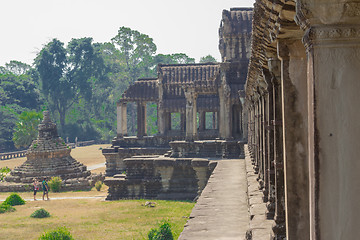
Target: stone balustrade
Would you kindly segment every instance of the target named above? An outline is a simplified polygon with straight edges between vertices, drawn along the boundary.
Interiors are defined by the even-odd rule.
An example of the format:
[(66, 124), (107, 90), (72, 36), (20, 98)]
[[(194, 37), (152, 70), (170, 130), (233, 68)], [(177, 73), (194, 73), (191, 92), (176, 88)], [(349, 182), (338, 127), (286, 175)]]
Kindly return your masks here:
[(10, 152), (6, 153), (1, 153), (0, 156), (0, 160), (7, 160), (15, 158), (25, 157), (26, 155), (27, 150), (23, 150), (23, 151)]

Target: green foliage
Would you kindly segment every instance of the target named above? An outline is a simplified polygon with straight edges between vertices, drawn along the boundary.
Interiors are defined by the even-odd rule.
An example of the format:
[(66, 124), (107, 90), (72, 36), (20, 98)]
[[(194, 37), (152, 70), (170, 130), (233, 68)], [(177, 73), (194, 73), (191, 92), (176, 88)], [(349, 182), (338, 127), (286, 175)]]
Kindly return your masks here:
[(42, 120), (43, 116), (41, 112), (29, 111), (24, 111), (18, 116), (19, 120), (16, 122), (16, 126), (14, 130), (13, 137), (13, 141), (15, 145), (16, 148), (27, 147), (30, 145), (33, 140), (37, 138), (38, 132), (38, 126), (41, 121)]
[[(194, 59), (182, 53), (168, 54), (155, 54), (157, 48), (152, 38), (147, 35), (126, 27), (120, 27), (116, 36), (106, 43), (94, 43), (91, 38), (72, 39), (67, 45), (56, 39), (52, 40), (41, 49), (34, 62), (34, 67), (18, 61), (12, 61), (0, 69), (0, 152), (15, 151), (14, 141), (17, 147), (27, 147), (31, 141), (37, 128), (36, 123), (26, 124), (21, 124), (20, 114), (24, 112), (37, 113), (45, 108), (50, 111), (52, 120), (57, 123), (60, 136), (64, 138), (68, 137), (73, 142), (76, 136), (80, 140), (101, 140), (109, 142), (116, 134), (116, 103), (121, 97), (126, 88), (140, 77), (157, 77), (157, 64), (195, 63)], [(156, 104), (150, 104), (147, 108), (147, 117), (148, 134), (152, 135), (158, 133), (157, 122)], [(128, 133), (131, 135), (136, 133), (136, 104), (128, 104)]]
[(29, 66), (20, 62), (12, 61), (6, 64), (6, 67), (1, 67), (0, 74), (0, 147), (0, 152), (10, 151), (14, 150), (14, 145), (12, 141), (13, 134), (13, 130), (18, 119), (19, 114), (24, 111), (27, 111), (38, 108), (41, 98), (41, 96), (36, 78)]
[(13, 206), (19, 205), (23, 205), (25, 204), (25, 200), (24, 200), (16, 193), (12, 193), (11, 195), (6, 198), (6, 200), (1, 204)]
[(169, 222), (165, 221), (163, 221), (160, 225), (158, 229), (151, 229), (149, 233), (148, 234), (148, 239), (151, 240), (173, 240), (173, 235), (171, 230), (171, 226)]
[(97, 181), (95, 184), (95, 187), (97, 191), (100, 191), (102, 187), (103, 183), (101, 181)]
[(62, 180), (60, 177), (52, 177), (50, 181), (49, 180), (48, 185), (50, 189), (50, 191), (55, 192), (60, 192), (61, 188)]
[(11, 169), (7, 167), (2, 167), (4, 168), (0, 168), (0, 182), (4, 180), (5, 176), (11, 171)]
[(69, 231), (66, 227), (60, 227), (58, 229), (46, 232), (38, 238), (40, 239), (38, 240), (72, 240), (74, 239)]
[(2, 203), (1, 205), (0, 203), (0, 215), (1, 213), (10, 212), (14, 212), (16, 209), (13, 207), (11, 205)]
[(48, 101), (50, 109), (53, 113), (58, 113), (59, 115), (61, 129), (62, 133), (65, 129), (66, 114), (73, 105), (77, 104), (81, 101), (90, 101), (92, 96), (92, 89), (94, 84), (100, 79), (106, 77), (106, 71), (104, 62), (100, 55), (95, 51), (92, 38), (83, 38), (79, 39), (72, 39), (66, 49), (63, 43), (55, 38), (42, 49), (35, 60), (35, 64), (41, 80), (43, 92)]
[(199, 62), (202, 63), (207, 63), (209, 62), (216, 63), (217, 61), (213, 56), (209, 55), (208, 55), (204, 57), (201, 57)]
[(50, 217), (50, 216), (49, 212), (42, 208), (40, 209), (39, 209), (33, 212), (30, 216), (30, 217), (35, 218), (45, 218)]
[(153, 59), (153, 63), (156, 67), (157, 64), (186, 64), (195, 63), (195, 59), (193, 58), (188, 57), (186, 54), (182, 53), (176, 53), (174, 54), (157, 54)]

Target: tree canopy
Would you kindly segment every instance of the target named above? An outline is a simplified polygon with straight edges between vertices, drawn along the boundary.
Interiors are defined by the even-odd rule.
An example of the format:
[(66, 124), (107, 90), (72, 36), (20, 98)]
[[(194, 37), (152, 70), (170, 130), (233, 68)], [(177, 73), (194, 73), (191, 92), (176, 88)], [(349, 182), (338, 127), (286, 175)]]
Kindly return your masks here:
[[(46, 109), (50, 111), (53, 120), (59, 124), (59, 133), (63, 138), (68, 137), (73, 142), (76, 136), (80, 140), (102, 140), (108, 142), (116, 135), (116, 103), (128, 86), (138, 79), (145, 77), (157, 77), (157, 64), (182, 64), (195, 63), (195, 59), (190, 57), (183, 53), (163, 54), (156, 54), (157, 48), (152, 38), (145, 34), (127, 27), (120, 27), (116, 35), (109, 42), (101, 43), (94, 43), (91, 37), (73, 39), (66, 44), (57, 39), (53, 39), (44, 46), (37, 55), (32, 66), (18, 61), (11, 61), (0, 68), (0, 151), (14, 150), (14, 146), (21, 147), (27, 147), (36, 135), (37, 127), (42, 109)], [(149, 132), (156, 133), (156, 104), (148, 103), (148, 120)], [(136, 132), (136, 109), (134, 104), (128, 104), (129, 135)]]

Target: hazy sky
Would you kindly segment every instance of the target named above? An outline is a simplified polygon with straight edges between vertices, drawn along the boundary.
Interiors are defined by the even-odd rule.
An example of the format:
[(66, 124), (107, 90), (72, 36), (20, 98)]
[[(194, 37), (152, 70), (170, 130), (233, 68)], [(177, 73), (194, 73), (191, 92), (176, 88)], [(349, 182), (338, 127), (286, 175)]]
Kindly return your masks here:
[(185, 53), (199, 61), (200, 57), (210, 54), (220, 61), (220, 55), (218, 49), (218, 31), (223, 9), (229, 9), (233, 7), (252, 7), (255, 0), (0, 0), (0, 25), (1, 29), (0, 42), (0, 66), (3, 66), (11, 60), (16, 60), (31, 64), (36, 55), (44, 45), (56, 37), (66, 44), (73, 38), (92, 37), (95, 42), (109, 42), (117, 33), (119, 27), (126, 26), (151, 36), (158, 48), (157, 53)]

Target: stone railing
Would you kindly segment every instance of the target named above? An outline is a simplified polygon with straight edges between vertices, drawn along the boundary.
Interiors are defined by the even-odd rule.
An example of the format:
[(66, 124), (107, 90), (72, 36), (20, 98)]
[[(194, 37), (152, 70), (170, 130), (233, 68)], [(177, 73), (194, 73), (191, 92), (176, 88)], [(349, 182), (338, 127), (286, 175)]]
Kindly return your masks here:
[[(4, 153), (0, 153), (0, 160), (7, 160), (15, 158), (25, 157), (26, 155), (27, 150), (23, 150), (23, 151), (10, 152)], [(95, 140), (91, 140), (89, 141), (85, 141), (77, 142), (77, 144), (73, 143), (68, 143), (68, 147), (69, 146), (72, 148), (83, 146), (87, 146), (95, 144), (96, 142)]]
[(68, 143), (67, 145), (72, 148), (74, 148), (79, 147), (92, 145), (96, 143), (96, 141), (94, 140), (91, 140), (87, 141), (80, 141), (76, 143)]
[(0, 153), (0, 160), (6, 160), (14, 158), (25, 157), (27, 150), (23, 150), (23, 151), (10, 152), (6, 153)]

